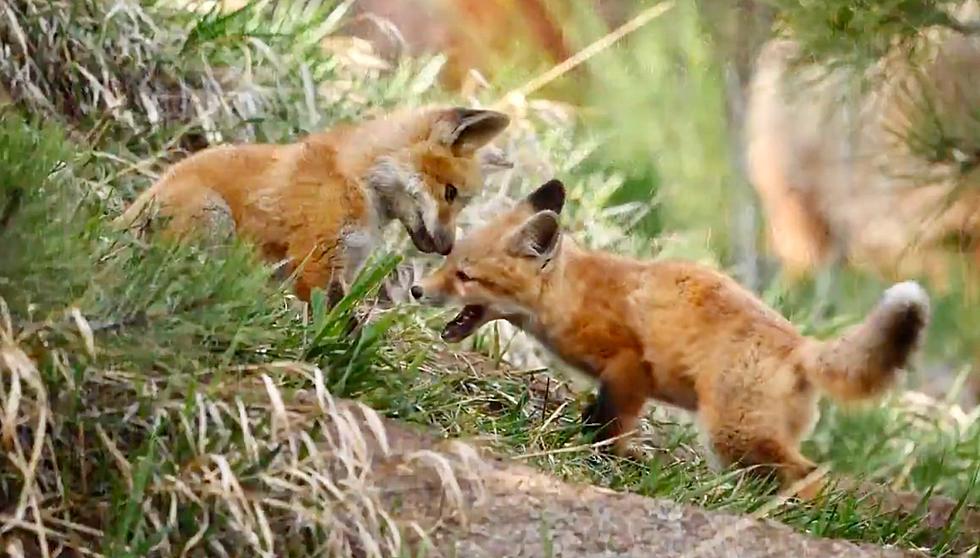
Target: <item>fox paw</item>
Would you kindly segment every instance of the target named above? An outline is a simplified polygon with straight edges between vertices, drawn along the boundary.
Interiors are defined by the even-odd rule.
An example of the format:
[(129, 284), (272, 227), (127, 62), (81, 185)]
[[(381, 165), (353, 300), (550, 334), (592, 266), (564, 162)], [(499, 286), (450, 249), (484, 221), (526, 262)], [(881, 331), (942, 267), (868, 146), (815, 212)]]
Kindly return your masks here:
[(353, 339), (360, 335), (361, 331), (371, 322), (372, 317), (377, 307), (368, 303), (363, 302), (356, 305), (350, 309), (344, 334)]

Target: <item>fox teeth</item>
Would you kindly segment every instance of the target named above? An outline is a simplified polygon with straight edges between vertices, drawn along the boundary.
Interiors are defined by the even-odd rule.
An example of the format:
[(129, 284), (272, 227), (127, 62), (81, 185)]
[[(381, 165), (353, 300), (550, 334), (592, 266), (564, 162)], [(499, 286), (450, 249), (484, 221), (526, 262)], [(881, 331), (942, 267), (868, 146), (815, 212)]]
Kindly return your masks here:
[(463, 340), (482, 324), (482, 319), (485, 313), (485, 307), (477, 305), (467, 305), (445, 327), (442, 332), (442, 338), (447, 341), (452, 342), (457, 342)]

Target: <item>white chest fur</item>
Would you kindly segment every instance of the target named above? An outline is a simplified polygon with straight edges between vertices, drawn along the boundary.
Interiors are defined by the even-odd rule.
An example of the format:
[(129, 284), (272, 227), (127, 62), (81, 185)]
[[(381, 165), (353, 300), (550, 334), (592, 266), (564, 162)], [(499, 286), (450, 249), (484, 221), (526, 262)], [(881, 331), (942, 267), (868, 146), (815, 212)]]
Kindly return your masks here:
[(353, 224), (345, 228), (341, 235), (341, 241), (345, 255), (345, 282), (349, 285), (357, 275), (372, 252), (382, 241), (382, 228), (386, 220), (380, 212), (381, 207), (369, 188), (365, 196), (368, 206), (365, 220), (360, 223)]
[(345, 281), (349, 284), (356, 276), (374, 249), (380, 242), (380, 235), (373, 230), (369, 229), (352, 229), (345, 232), (342, 237), (342, 241), (344, 248), (346, 258), (345, 275)]

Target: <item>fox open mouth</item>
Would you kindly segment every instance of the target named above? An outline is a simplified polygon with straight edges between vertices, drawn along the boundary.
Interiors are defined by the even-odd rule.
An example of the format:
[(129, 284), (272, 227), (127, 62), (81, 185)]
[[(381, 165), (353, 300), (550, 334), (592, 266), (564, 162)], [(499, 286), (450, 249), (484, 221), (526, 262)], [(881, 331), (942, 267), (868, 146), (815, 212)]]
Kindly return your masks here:
[(458, 342), (463, 340), (473, 333), (478, 328), (488, 321), (488, 316), (487, 307), (480, 305), (467, 305), (443, 328), (441, 336), (444, 341), (452, 343)]

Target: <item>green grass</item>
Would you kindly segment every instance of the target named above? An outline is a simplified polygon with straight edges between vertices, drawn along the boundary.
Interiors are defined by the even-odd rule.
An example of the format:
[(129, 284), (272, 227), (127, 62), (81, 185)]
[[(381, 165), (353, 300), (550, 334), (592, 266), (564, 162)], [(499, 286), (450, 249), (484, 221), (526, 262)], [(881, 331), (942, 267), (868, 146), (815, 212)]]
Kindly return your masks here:
[[(541, 387), (567, 384), (561, 371), (493, 369), (525, 347), (488, 327), (473, 341), (480, 357), (440, 343), (432, 331), (446, 316), (408, 305), (376, 310), (354, 339), (343, 336), (349, 314), (372, 298), (382, 276), (400, 262), (401, 254), (378, 258), (341, 306), (328, 312), (318, 297), (306, 322), (249, 247), (149, 244), (111, 231), (106, 223), (136, 191), (147, 186), (166, 161), (178, 158), (205, 139), (275, 141), (395, 105), (448, 97), (432, 85), (439, 59), (409, 60), (385, 74), (318, 49), (346, 17), (347, 4), (325, 2), (258, 3), (233, 15), (188, 15), (163, 2), (129, 4), (102, 28), (102, 2), (79, 4), (52, 2), (40, 13), (34, 3), (12, 3), (22, 32), (39, 40), (32, 51), (0, 62), (5, 84), (20, 69), (35, 68), (10, 87), (22, 103), (0, 112), (0, 352), (26, 365), (0, 364), (0, 402), (17, 424), (0, 432), (5, 453), (0, 468), (0, 501), (16, 503), (0, 513), (32, 515), (40, 505), (59, 521), (49, 537), (108, 555), (172, 555), (203, 537), (222, 548), (302, 556), (317, 545), (378, 543), (391, 555), (407, 555), (398, 532), (373, 515), (376, 502), (359, 500), (374, 478), (339, 477), (340, 492), (326, 495), (301, 482), (296, 472), (334, 474), (344, 437), (324, 434), (339, 421), (325, 394), (355, 398), (392, 417), (427, 426), (446, 436), (480, 438), (498, 450), (565, 479), (735, 512), (752, 512), (772, 499), (766, 489), (733, 472), (709, 471), (690, 425), (657, 412), (643, 430), (654, 457), (642, 465), (601, 455), (580, 435), (578, 422), (585, 393), (542, 395)], [(594, 63), (616, 95), (609, 106), (597, 102), (603, 91), (587, 92), (604, 113), (587, 123), (536, 109), (504, 141), (525, 167), (493, 180), (489, 188), (516, 196), (554, 173), (570, 184), (567, 225), (585, 243), (625, 253), (675, 255), (731, 264), (728, 245), (708, 233), (728, 228), (730, 170), (723, 137), (721, 89), (696, 13), (691, 9)], [(866, 410), (827, 408), (805, 451), (813, 458), (868, 481), (980, 505), (980, 420), (942, 406), (912, 405), (897, 398)], [(800, 530), (818, 535), (920, 548), (943, 557), (972, 543), (956, 521), (936, 528), (911, 515), (887, 515), (856, 494), (837, 490), (823, 506), (786, 503), (770, 515)], [(850, 272), (836, 274), (831, 286), (783, 287), (778, 277), (766, 278), (763, 297), (810, 333), (826, 336), (861, 318), (885, 285)], [(976, 315), (964, 310), (955, 295), (937, 298), (927, 360), (954, 360), (975, 346)], [(156, 116), (132, 85), (148, 74), (151, 100), (177, 99)], [(113, 112), (95, 92), (114, 76), (123, 108)], [(133, 57), (98, 57), (99, 48), (134, 51)], [(234, 479), (248, 497), (215, 488)], [(23, 473), (36, 447), (40, 456), (34, 476)], [(627, 83), (640, 79), (663, 85), (638, 91)], [(669, 72), (664, 59), (697, 72)], [(14, 31), (8, 18), (0, 29), (6, 43)], [(286, 508), (262, 508), (266, 501), (291, 502)], [(633, 109), (651, 106), (656, 109), (639, 119)], [(322, 519), (295, 527), (305, 513)], [(194, 109), (193, 97), (214, 110)], [(68, 51), (75, 58), (50, 66)], [(23, 95), (30, 84), (44, 95)], [(99, 86), (84, 76), (107, 76)], [(649, 121), (663, 124), (651, 135)], [(645, 55), (662, 65), (645, 66)]]
[[(543, 396), (527, 387), (536, 375), (538, 387), (549, 372), (514, 373), (489, 375), (442, 369), (428, 377), (425, 387), (415, 386), (420, 398), (410, 413), (400, 412), (400, 417), (437, 426), (448, 436), (488, 437), (493, 448), (520, 459), (536, 454), (527, 462), (564, 479), (735, 512), (751, 512), (770, 500), (772, 494), (733, 471), (720, 475), (711, 471), (701, 457), (693, 426), (663, 419), (652, 422), (643, 432), (653, 437), (653, 459), (641, 465), (598, 454), (580, 433), (578, 423), (582, 405), (580, 400), (553, 400), (545, 410)], [(878, 408), (846, 412), (828, 406), (812, 440), (804, 448), (809, 455), (839, 471), (873, 482), (889, 484), (902, 476), (901, 489), (941, 494), (975, 505), (980, 503), (980, 489), (977, 485), (980, 432), (975, 419), (966, 427), (940, 423), (942, 413), (930, 418), (893, 404)], [(771, 516), (814, 535), (924, 548), (936, 555), (945, 555), (955, 549), (962, 552), (966, 537), (976, 533), (961, 534), (955, 521), (941, 529), (923, 527), (917, 512), (901, 516), (882, 513), (876, 505), (842, 489), (833, 493), (828, 504), (818, 507), (788, 503)], [(551, 382), (554, 387), (564, 379), (558, 373)]]

